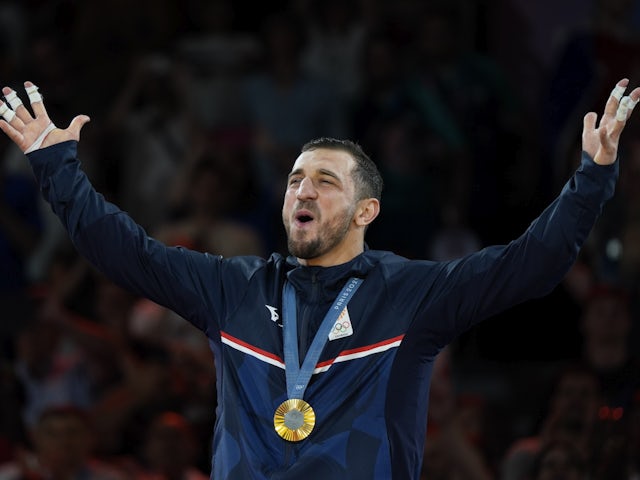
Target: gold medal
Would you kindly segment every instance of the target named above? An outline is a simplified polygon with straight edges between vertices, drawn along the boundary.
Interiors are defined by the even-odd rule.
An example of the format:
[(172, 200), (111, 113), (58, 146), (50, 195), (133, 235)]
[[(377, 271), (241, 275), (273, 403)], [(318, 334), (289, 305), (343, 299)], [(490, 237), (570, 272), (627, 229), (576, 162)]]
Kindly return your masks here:
[(274, 427), (279, 436), (288, 441), (296, 442), (304, 439), (310, 434), (315, 425), (315, 412), (308, 403), (301, 399), (290, 399), (283, 402), (276, 410), (274, 416)]

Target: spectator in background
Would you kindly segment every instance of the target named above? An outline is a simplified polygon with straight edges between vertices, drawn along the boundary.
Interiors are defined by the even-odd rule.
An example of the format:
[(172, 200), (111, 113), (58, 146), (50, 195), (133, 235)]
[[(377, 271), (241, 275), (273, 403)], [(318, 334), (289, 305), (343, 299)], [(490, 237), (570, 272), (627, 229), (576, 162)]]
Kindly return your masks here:
[(169, 245), (180, 245), (203, 252), (214, 252), (226, 257), (243, 254), (254, 255), (264, 255), (266, 250), (259, 232), (248, 223), (240, 220), (244, 206), (250, 203), (246, 197), (251, 195), (245, 182), (244, 169), (241, 164), (245, 159), (239, 154), (212, 145), (186, 162), (180, 172), (184, 180), (174, 178), (172, 185), (175, 191), (171, 207), (173, 217), (162, 222), (155, 230), (154, 236)]
[(90, 412), (94, 422), (98, 440), (96, 450), (102, 457), (115, 458), (135, 452), (142, 441), (147, 422), (161, 411), (168, 410), (180, 411), (184, 406), (184, 393), (181, 389), (180, 379), (171, 368), (170, 353), (164, 345), (142, 340), (131, 340), (120, 358), (121, 364), (120, 369), (123, 373), (122, 379), (109, 388), (92, 406)]
[(366, 36), (373, 20), (364, 16), (358, 0), (306, 0), (299, 3), (305, 6), (300, 15), (307, 23), (308, 37), (302, 57), (303, 67), (308, 73), (329, 83), (336, 92), (343, 104), (350, 108), (362, 85), (363, 77), (361, 67), (361, 59)]
[[(64, 0), (54, 0), (44, 3), (40, 10), (48, 13), (47, 29), (63, 36), (64, 45), (68, 46), (66, 54), (72, 58), (77, 88), (73, 91), (75, 99), (84, 105), (91, 105), (92, 111), (96, 112), (96, 122), (106, 127), (102, 119), (106, 118), (113, 107), (112, 102), (104, 99), (115, 99), (121, 92), (126, 75), (133, 63), (139, 62), (140, 58), (155, 52), (170, 52), (174, 45), (174, 40), (185, 24), (184, 3), (153, 0), (141, 0), (134, 2), (127, 0), (111, 0), (107, 2), (79, 2)], [(82, 88), (89, 85), (93, 88)]]
[[(385, 176), (385, 210), (380, 213), (379, 224), (372, 225), (369, 241), (384, 248), (392, 247), (401, 254), (409, 258), (424, 258), (426, 251), (425, 245), (429, 243), (438, 223), (440, 201), (438, 194), (440, 185), (436, 180), (437, 176), (429, 177), (430, 165), (425, 164), (426, 158), (421, 148), (424, 142), (420, 129), (411, 115), (388, 119), (380, 130), (374, 148), (381, 173)], [(420, 222), (414, 222), (415, 218), (420, 218)]]
[(598, 376), (604, 404), (612, 408), (618, 407), (627, 408), (631, 405), (635, 393), (640, 387), (640, 362), (637, 354), (630, 344), (631, 323), (630, 300), (628, 292), (624, 288), (603, 284), (597, 284), (591, 290), (583, 307), (580, 323), (581, 331), (583, 336), (582, 361)]
[[(279, 202), (290, 165), (290, 159), (295, 157), (299, 146), (309, 139), (321, 136), (342, 137), (346, 135), (346, 110), (332, 86), (320, 77), (305, 72), (302, 67), (303, 53), (306, 43), (304, 31), (299, 19), (291, 10), (270, 15), (264, 19), (261, 31), (262, 56), (264, 63), (257, 66), (256, 71), (248, 73), (244, 80), (243, 106), (247, 112), (247, 120), (253, 132), (253, 144), (256, 168), (264, 183)], [(281, 213), (276, 208), (278, 217)]]
[(15, 339), (16, 358), (14, 364), (16, 375), (25, 393), (24, 407), (22, 413), (23, 421), (28, 428), (32, 428), (37, 422), (41, 414), (49, 407), (64, 404), (74, 405), (83, 408), (88, 408), (92, 401), (91, 384), (84, 355), (80, 350), (70, 348), (60, 327), (43, 316), (43, 299), (35, 300), (38, 304), (33, 319), (23, 319), (24, 326)]
[(563, 440), (554, 440), (544, 446), (534, 460), (533, 473), (529, 478), (532, 480), (589, 480), (592, 478), (588, 473), (587, 464), (584, 455), (574, 444), (569, 441)]
[(376, 142), (387, 122), (402, 116), (407, 112), (408, 108), (404, 82), (404, 74), (401, 56), (398, 55), (398, 50), (401, 46), (395, 40), (390, 29), (381, 26), (369, 31), (365, 37), (361, 55), (357, 61), (362, 72), (362, 84), (355, 97), (349, 110), (349, 128), (356, 139), (376, 157), (379, 149)]
[[(35, 251), (42, 234), (42, 218), (39, 208), (39, 192), (31, 174), (8, 170), (6, 166), (6, 158), (5, 154), (0, 154), (0, 266), (0, 305), (9, 300), (9, 296), (18, 295), (31, 282), (26, 268), (30, 257)], [(4, 142), (1, 142), (7, 149), (12, 148)]]
[(534, 473), (534, 465), (544, 449), (556, 441), (569, 442), (586, 460), (589, 455), (602, 398), (598, 379), (591, 370), (580, 364), (566, 366), (558, 375), (548, 402), (546, 414), (542, 417), (538, 430), (531, 436), (517, 439), (508, 447), (500, 466), (500, 479), (505, 480), (529, 480)]
[(600, 408), (594, 432), (588, 463), (589, 480), (609, 480), (613, 479), (632, 480), (632, 474), (637, 464), (637, 456), (633, 449), (631, 423), (627, 418), (631, 413), (631, 408), (614, 407), (614, 408), (604, 405)]
[(146, 430), (143, 442), (140, 446), (136, 460), (128, 467), (133, 479), (138, 480), (208, 480), (209, 476), (203, 473), (196, 465), (198, 450), (205, 450), (203, 445), (198, 445), (197, 440), (192, 427), (184, 416), (171, 410), (160, 413), (152, 419)]
[(92, 429), (90, 418), (86, 411), (77, 407), (60, 405), (43, 410), (31, 430), (32, 450), (26, 450), (20, 458), (0, 466), (0, 480), (125, 480), (123, 473), (113, 466), (98, 460), (93, 454), (94, 433)]
[[(150, 55), (132, 60), (129, 75), (115, 99), (106, 121), (102, 157), (105, 161), (104, 170), (112, 169), (112, 184), (108, 186), (110, 192), (134, 218), (147, 228), (154, 229), (169, 217), (167, 193), (173, 178), (181, 168), (181, 164), (200, 141), (201, 130), (195, 125), (190, 103), (183, 101), (183, 91), (188, 91), (189, 87), (182, 64), (167, 55)], [(113, 158), (118, 159), (117, 164), (113, 163)]]
[(134, 336), (131, 329), (130, 320), (137, 297), (119, 287), (90, 269), (85, 279), (92, 284), (87, 295), (91, 295), (92, 309), (88, 315), (76, 309), (72, 302), (56, 297), (55, 292), (49, 293), (43, 312), (46, 321), (58, 328), (65, 339), (67, 350), (75, 350), (82, 355), (84, 368), (89, 378), (92, 405), (115, 384), (120, 381), (123, 374), (121, 367), (121, 356), (125, 355)]
[(106, 457), (117, 458), (121, 455), (134, 455), (150, 417), (163, 408), (182, 409), (187, 412), (200, 444), (208, 444), (212, 426), (211, 405), (215, 405), (215, 371), (210, 351), (205, 340), (195, 334), (195, 328), (156, 304), (136, 297), (91, 270), (91, 277), (95, 277), (94, 316), (86, 318), (50, 297), (43, 308), (42, 316), (46, 324), (58, 331), (67, 352), (75, 352), (81, 359), (90, 395), (87, 409), (94, 418), (95, 429), (99, 434), (95, 447), (96, 453)]
[[(472, 48), (471, 40), (465, 37), (464, 32), (469, 31), (469, 19), (462, 5), (454, 2), (434, 2), (428, 4), (417, 14), (413, 24), (415, 34), (411, 48), (411, 69), (407, 71), (407, 91), (412, 109), (420, 120), (421, 149), (417, 156), (432, 165), (432, 172), (439, 180), (438, 205), (456, 207), (460, 218), (477, 232), (483, 245), (502, 242), (527, 226), (494, 222), (503, 215), (512, 218), (521, 217), (523, 208), (528, 207), (537, 182), (536, 159), (530, 152), (534, 152), (521, 100), (499, 65), (488, 56)], [(518, 213), (512, 214), (514, 207)]]
[(433, 380), (430, 391), (428, 425), (421, 479), (430, 480), (492, 480), (494, 475), (485, 450), (481, 402), (464, 402), (463, 397), (456, 392), (451, 374), (451, 351), (449, 346), (439, 353), (434, 364)]
[[(378, 166), (385, 178), (385, 206), (376, 224), (372, 225), (369, 234), (370, 243), (391, 248), (409, 257), (418, 258), (424, 254), (425, 238), (429, 238), (436, 222), (438, 206), (436, 195), (435, 176), (430, 176), (430, 165), (423, 154), (423, 140), (415, 117), (409, 108), (401, 56), (398, 53), (399, 47), (389, 29), (381, 27), (369, 32), (365, 39), (362, 56), (358, 62), (361, 66), (363, 84), (358, 94), (352, 101), (350, 109), (350, 127), (356, 139), (376, 158)], [(407, 223), (409, 217), (419, 216), (422, 221)], [(403, 230), (411, 224), (411, 234)]]
[(210, 135), (219, 135), (244, 142), (248, 141), (243, 109), (237, 107), (241, 102), (241, 78), (256, 62), (260, 48), (255, 30), (243, 31), (237, 28), (238, 16), (245, 18), (247, 12), (240, 8), (237, 1), (227, 0), (213, 0), (205, 2), (195, 1), (186, 2), (187, 12), (194, 26), (179, 37), (176, 47), (176, 54), (183, 60), (190, 77), (190, 89), (184, 93), (184, 100), (189, 102), (199, 125)]
[(14, 171), (7, 168), (7, 151), (13, 151), (12, 147), (0, 140), (0, 145), (5, 147), (0, 154), (0, 315), (3, 319), (0, 323), (0, 350), (7, 359), (14, 359), (14, 338), (25, 320), (31, 313), (32, 307), (28, 289), (32, 280), (29, 274), (28, 264), (38, 245), (43, 233), (42, 218), (39, 208), (39, 194), (32, 175), (19, 171)]

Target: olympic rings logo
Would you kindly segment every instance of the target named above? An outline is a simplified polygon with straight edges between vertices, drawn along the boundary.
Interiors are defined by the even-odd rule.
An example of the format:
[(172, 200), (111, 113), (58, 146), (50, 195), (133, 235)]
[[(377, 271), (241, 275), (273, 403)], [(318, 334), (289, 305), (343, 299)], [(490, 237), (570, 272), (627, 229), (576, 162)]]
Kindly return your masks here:
[(350, 322), (349, 321), (346, 321), (342, 322), (337, 322), (334, 326), (334, 331), (338, 333), (345, 331), (347, 331), (351, 326)]

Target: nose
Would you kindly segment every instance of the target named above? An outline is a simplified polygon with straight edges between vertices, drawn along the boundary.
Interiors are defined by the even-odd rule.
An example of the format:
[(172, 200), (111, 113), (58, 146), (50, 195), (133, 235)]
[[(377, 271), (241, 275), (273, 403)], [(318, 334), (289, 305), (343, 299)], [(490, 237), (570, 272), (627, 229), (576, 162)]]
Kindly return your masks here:
[(298, 186), (296, 193), (296, 197), (299, 199), (312, 199), (317, 197), (317, 192), (314, 185), (312, 180), (307, 177), (302, 179)]

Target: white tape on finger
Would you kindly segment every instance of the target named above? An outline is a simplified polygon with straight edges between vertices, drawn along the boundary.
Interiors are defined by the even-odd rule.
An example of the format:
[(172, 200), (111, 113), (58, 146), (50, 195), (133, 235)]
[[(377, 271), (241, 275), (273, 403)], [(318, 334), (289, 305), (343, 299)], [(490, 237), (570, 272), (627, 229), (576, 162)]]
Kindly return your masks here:
[(637, 100), (633, 100), (630, 96), (624, 96), (621, 100), (616, 113), (616, 121), (626, 121), (629, 115), (634, 108), (638, 102)]
[(616, 85), (612, 91), (611, 94), (612, 97), (616, 98), (616, 100), (620, 101), (626, 89), (626, 87)]
[(54, 129), (57, 127), (51, 122), (32, 144), (24, 153), (27, 154), (39, 149), (47, 135)]
[(4, 119), (5, 121), (10, 122), (15, 118), (15, 112), (8, 107), (4, 102), (0, 106), (0, 114)]
[(20, 106), (23, 104), (23, 103), (19, 97), (18, 97), (16, 92), (12, 90), (9, 94), (5, 95), (6, 100), (14, 111)]
[(627, 99), (629, 99), (629, 97), (624, 96), (620, 101), (616, 114), (616, 120), (619, 121), (625, 121), (627, 118), (629, 107)]
[(38, 91), (38, 87), (34, 85), (24, 88), (27, 93), (31, 104), (39, 102), (42, 102), (43, 97), (42, 96)]

